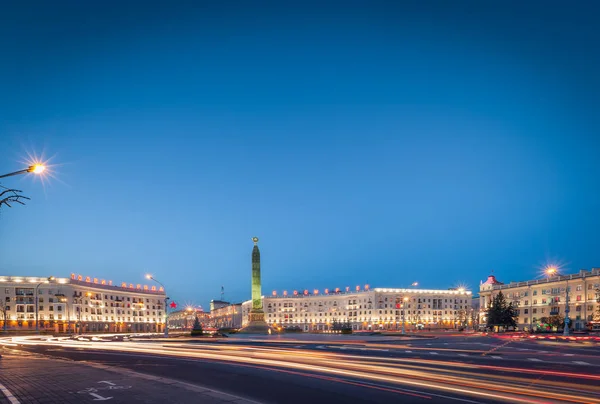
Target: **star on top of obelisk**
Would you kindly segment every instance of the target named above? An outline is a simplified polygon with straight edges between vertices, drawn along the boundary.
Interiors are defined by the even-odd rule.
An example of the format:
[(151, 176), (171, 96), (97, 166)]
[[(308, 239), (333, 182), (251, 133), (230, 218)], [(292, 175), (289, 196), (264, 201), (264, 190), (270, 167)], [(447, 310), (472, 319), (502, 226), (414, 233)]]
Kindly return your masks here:
[(259, 240), (259, 238), (257, 237), (253, 237), (252, 240), (253, 241), (256, 246)]

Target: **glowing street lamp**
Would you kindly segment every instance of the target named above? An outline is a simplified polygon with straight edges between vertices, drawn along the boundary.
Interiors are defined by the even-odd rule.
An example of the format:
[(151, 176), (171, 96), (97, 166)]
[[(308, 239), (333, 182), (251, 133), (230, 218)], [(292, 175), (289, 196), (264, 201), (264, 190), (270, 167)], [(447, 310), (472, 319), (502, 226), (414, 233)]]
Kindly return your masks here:
[(49, 282), (54, 280), (55, 278), (54, 276), (50, 276), (45, 280), (37, 284), (35, 290), (35, 321), (36, 333), (39, 332), (38, 307), (38, 292), (39, 286), (40, 286), (45, 283), (49, 283)]
[(44, 172), (46, 168), (45, 165), (41, 164), (34, 164), (25, 169), (2, 175), (0, 175), (0, 178), (3, 178), (11, 176), (29, 173), (32, 173), (40, 175)]
[(152, 280), (162, 286), (165, 293), (164, 306), (165, 317), (164, 328), (164, 336), (168, 338), (168, 317), (167, 308), (169, 298), (167, 297), (166, 293), (166, 289), (164, 285), (150, 274), (146, 274), (146, 278), (150, 280)]
[(557, 267), (553, 266), (549, 266), (545, 269), (545, 273), (550, 277), (555, 275), (559, 272), (558, 271)]
[[(568, 279), (566, 279), (566, 294), (565, 299), (566, 297), (565, 306), (565, 324), (563, 330), (563, 336), (570, 336), (570, 331), (569, 327), (571, 321), (569, 315), (570, 310), (569, 307), (569, 288)], [(556, 266), (548, 266), (544, 272), (550, 277), (555, 275), (559, 276), (560, 274)]]

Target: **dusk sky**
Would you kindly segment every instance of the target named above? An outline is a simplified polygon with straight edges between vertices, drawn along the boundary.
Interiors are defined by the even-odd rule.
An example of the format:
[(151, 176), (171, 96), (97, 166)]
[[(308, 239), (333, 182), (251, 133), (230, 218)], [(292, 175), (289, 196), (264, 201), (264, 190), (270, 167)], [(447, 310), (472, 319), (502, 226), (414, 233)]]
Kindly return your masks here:
[(390, 1), (164, 2), (45, 2), (3, 4), (0, 14), (0, 175), (23, 168), (27, 153), (51, 157), (53, 177), (42, 183), (31, 175), (2, 179), (2, 185), (21, 189), (32, 201), (0, 212), (0, 275), (67, 276), (72, 272), (120, 282), (144, 283), (144, 273), (152, 273), (167, 286), (168, 295), (179, 303), (208, 304), (225, 287), (225, 299), (239, 301), (250, 299), (251, 236), (259, 236), (262, 260), (263, 292), (356, 286), (405, 287), (417, 280), (423, 288), (446, 288), (466, 284), (475, 290), (492, 270), (501, 282), (534, 279), (547, 261), (561, 261), (569, 272), (600, 266), (600, 34), (597, 2)]

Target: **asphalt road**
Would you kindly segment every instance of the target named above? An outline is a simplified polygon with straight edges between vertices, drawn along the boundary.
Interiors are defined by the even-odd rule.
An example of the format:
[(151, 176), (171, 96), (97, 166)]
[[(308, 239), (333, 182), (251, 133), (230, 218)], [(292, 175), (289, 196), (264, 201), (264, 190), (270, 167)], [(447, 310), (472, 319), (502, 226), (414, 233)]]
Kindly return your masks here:
[(600, 351), (597, 345), (573, 344), (544, 344), (536, 342), (473, 336), (459, 336), (404, 341), (392, 338), (369, 339), (353, 338), (290, 338), (202, 340), (198, 342), (171, 340), (118, 342), (20, 339), (8, 342), (8, 348), (81, 362), (89, 362), (182, 381), (192, 384), (230, 393), (263, 403), (338, 402), (427, 402), (431, 403), (466, 402), (519, 402), (523, 403), (558, 402), (600, 403)]

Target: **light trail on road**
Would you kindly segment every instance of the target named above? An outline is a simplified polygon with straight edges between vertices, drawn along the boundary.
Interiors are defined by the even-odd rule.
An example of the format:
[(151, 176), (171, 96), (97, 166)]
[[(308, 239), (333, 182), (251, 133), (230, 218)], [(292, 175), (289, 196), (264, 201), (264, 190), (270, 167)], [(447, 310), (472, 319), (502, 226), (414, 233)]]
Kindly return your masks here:
[[(569, 402), (574, 403), (600, 403), (600, 375), (504, 366), (481, 365), (435, 359), (386, 357), (311, 350), (288, 347), (269, 347), (262, 345), (211, 344), (171, 342), (114, 342), (76, 341), (64, 338), (55, 338), (44, 340), (39, 337), (14, 337), (0, 340), (0, 344), (11, 346), (43, 346), (56, 349), (69, 349), (108, 352), (127, 355), (147, 355), (185, 360), (205, 360), (300, 375), (340, 383), (352, 384), (357, 386), (424, 398), (435, 396), (450, 400), (471, 402), (490, 401), (529, 403)], [(561, 377), (566, 381), (547, 380), (548, 377)]]

